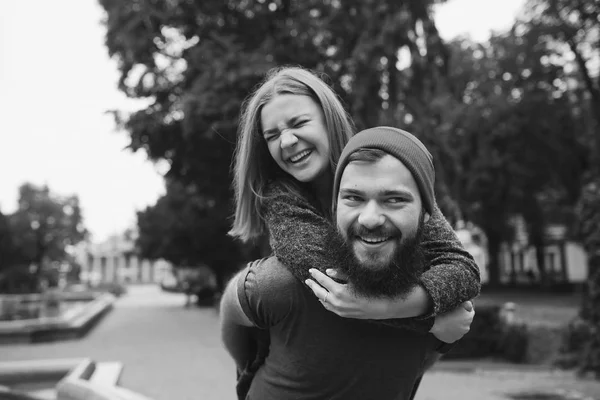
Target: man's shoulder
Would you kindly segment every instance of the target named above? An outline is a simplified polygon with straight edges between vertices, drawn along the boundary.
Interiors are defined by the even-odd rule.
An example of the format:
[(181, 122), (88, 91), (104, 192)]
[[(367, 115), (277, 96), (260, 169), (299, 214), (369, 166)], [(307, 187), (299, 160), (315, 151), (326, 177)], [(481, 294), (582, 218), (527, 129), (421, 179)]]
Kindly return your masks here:
[(289, 269), (278, 260), (274, 255), (263, 259), (256, 260), (248, 264), (248, 273), (252, 273), (260, 282), (270, 286), (275, 285), (278, 287), (296, 286), (300, 285), (299, 280), (295, 278)]
[(301, 293), (303, 284), (292, 274), (288, 268), (279, 261), (276, 257), (272, 256), (251, 262), (247, 265), (243, 280), (243, 287), (244, 291), (247, 296), (259, 296), (265, 301), (289, 300), (290, 296), (295, 293)]
[(244, 271), (238, 284), (238, 296), (242, 307), (249, 318), (259, 327), (266, 328), (274, 325), (287, 316), (303, 294), (302, 283), (294, 277), (288, 269), (274, 257), (270, 257), (249, 263)]

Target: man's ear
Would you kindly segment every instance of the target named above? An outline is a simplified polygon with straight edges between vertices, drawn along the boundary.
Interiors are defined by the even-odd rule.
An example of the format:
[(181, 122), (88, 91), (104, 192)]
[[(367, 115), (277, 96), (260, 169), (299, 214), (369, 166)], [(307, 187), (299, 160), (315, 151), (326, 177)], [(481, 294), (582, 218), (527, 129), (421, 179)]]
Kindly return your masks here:
[(424, 222), (426, 223), (428, 222), (430, 218), (430, 214), (426, 212), (424, 216)]

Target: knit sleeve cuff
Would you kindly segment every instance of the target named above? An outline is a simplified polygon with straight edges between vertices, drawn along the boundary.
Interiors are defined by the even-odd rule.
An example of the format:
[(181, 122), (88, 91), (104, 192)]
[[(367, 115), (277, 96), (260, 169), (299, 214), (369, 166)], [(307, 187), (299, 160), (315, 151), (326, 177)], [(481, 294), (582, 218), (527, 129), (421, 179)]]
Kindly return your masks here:
[(427, 312), (420, 316), (415, 318), (419, 320), (423, 320), (431, 318), (433, 320), (438, 313), (439, 309), (439, 298), (436, 290), (431, 290), (431, 286), (432, 282), (424, 277), (422, 275), (420, 284), (424, 289), (427, 294), (431, 300), (431, 304)]

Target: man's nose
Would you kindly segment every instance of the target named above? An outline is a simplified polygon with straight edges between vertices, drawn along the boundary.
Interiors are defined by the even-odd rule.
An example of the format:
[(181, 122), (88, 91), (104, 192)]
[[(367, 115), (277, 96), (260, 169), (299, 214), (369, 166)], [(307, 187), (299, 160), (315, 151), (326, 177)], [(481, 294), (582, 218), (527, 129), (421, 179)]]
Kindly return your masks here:
[(290, 131), (286, 129), (281, 132), (281, 138), (280, 145), (282, 149), (293, 146), (298, 142), (298, 138)]
[(358, 219), (358, 223), (368, 229), (373, 229), (379, 227), (385, 223), (385, 217), (382, 213), (379, 207), (375, 201), (369, 201), (361, 211)]

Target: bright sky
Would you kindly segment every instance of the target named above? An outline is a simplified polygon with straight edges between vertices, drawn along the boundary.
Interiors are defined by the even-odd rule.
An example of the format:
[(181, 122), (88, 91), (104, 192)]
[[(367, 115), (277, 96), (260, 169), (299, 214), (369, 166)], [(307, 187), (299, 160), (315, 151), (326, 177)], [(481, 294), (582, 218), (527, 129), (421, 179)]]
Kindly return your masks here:
[[(0, 210), (5, 213), (13, 212), (16, 206), (18, 188), (22, 183), (47, 184), (53, 192), (62, 195), (78, 194), (83, 208), (84, 221), (94, 240), (99, 241), (135, 225), (135, 211), (153, 203), (165, 191), (162, 177), (141, 152), (134, 154), (123, 149), (129, 142), (124, 132), (116, 132), (112, 118), (103, 112), (110, 109), (132, 110), (137, 106), (117, 90), (118, 75), (115, 61), (109, 59), (104, 43), (104, 29), (100, 22), (104, 14), (96, 0), (31, 0), (26, 1), (0, 1)], [(490, 30), (503, 30), (509, 28), (525, 0), (451, 0), (437, 9), (436, 22), (443, 38), (450, 39), (460, 34), (468, 34), (475, 40), (487, 40)]]

